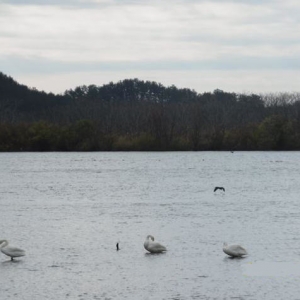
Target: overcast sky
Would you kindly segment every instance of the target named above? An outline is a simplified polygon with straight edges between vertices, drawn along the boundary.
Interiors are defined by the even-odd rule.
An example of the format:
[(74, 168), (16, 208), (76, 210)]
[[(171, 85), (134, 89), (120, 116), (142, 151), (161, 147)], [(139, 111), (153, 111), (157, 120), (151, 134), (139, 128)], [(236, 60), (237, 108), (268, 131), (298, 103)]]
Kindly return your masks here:
[(300, 91), (300, 0), (294, 0), (156, 0), (0, 0), (0, 71), (21, 83), (47, 92), (62, 93), (66, 90), (81, 85), (95, 84), (100, 85), (125, 79), (133, 78), (155, 81), (167, 86), (172, 85), (194, 89), (200, 93), (218, 88), (229, 92), (248, 93), (291, 92)]

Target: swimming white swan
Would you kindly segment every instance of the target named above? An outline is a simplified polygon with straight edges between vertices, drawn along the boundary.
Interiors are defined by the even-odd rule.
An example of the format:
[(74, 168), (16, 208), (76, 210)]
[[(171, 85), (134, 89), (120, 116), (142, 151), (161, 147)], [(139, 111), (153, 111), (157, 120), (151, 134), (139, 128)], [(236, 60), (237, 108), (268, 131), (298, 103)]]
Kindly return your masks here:
[(14, 257), (18, 257), (25, 256), (25, 251), (21, 249), (15, 247), (9, 246), (7, 245), (9, 244), (7, 240), (0, 240), (0, 246), (1, 252), (10, 257), (11, 257), (12, 262)]
[(226, 243), (223, 244), (223, 252), (232, 257), (241, 257), (248, 254), (246, 250), (246, 249), (239, 245), (229, 245)]
[(166, 247), (157, 242), (154, 242), (154, 237), (152, 235), (148, 235), (144, 243), (144, 248), (151, 253), (161, 253), (165, 251), (167, 251)]

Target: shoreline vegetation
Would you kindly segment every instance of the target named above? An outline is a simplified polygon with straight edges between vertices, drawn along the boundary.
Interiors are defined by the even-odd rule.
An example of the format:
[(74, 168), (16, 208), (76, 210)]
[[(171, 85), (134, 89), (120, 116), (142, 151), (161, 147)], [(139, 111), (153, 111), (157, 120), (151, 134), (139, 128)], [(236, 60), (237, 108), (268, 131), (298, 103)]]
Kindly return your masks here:
[(254, 94), (244, 94), (228, 93), (218, 89), (201, 94), (189, 89), (179, 89), (174, 86), (166, 87), (155, 82), (143, 81), (136, 79), (129, 79), (101, 86), (94, 85), (77, 87), (73, 90), (67, 90), (61, 95), (47, 93), (22, 85), (0, 72), (0, 152), (18, 151), (235, 151), (300, 150), (300, 93)]

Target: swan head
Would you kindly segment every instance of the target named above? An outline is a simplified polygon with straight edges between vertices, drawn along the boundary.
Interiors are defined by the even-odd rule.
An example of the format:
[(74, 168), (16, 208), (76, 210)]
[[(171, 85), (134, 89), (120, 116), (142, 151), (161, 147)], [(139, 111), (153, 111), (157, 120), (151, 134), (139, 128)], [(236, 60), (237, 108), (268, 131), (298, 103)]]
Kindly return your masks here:
[(150, 240), (154, 241), (154, 237), (152, 235), (148, 235), (146, 239), (147, 240), (152, 239)]
[(0, 240), (0, 246), (4, 243), (3, 247), (4, 245), (5, 247), (8, 243), (8, 241), (7, 240)]

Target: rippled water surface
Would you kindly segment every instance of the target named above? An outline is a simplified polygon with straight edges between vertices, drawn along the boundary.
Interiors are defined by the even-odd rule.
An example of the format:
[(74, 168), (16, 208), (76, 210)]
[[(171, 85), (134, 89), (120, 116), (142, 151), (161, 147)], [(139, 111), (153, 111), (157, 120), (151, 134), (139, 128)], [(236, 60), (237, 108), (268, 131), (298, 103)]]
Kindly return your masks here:
[[(300, 264), (300, 199), (299, 195), (300, 177), (300, 152), (251, 152), (102, 153), (0, 153), (0, 239), (8, 239), (11, 244), (25, 249), (28, 255), (13, 262), (0, 252), (0, 299), (26, 300), (61, 299), (243, 299), (300, 299), (300, 274), (294, 266)], [(229, 243), (240, 243), (248, 250), (249, 256), (243, 259), (230, 259), (222, 252), (222, 245), (225, 241)], [(169, 249), (165, 254), (155, 255), (147, 254), (143, 247), (144, 240), (149, 233)], [(213, 192), (214, 186), (225, 186), (226, 192)], [(116, 242), (119, 242), (121, 250), (116, 252)]]

